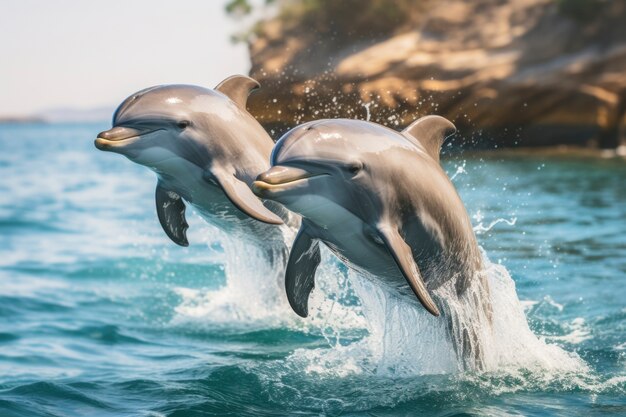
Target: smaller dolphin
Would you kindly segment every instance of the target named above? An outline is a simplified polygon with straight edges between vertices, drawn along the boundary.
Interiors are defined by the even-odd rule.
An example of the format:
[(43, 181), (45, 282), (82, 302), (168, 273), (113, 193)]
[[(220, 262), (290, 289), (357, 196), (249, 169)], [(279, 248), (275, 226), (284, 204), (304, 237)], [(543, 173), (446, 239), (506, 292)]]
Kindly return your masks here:
[[(370, 122), (343, 119), (313, 121), (299, 126), (286, 133), (275, 145), (271, 158), (272, 168), (258, 176), (252, 188), (258, 197), (276, 201), (302, 216), (302, 224), (291, 251), (286, 271), (285, 283), (288, 300), (296, 313), (304, 317), (308, 315), (308, 297), (314, 286), (314, 276), (320, 260), (319, 241), (325, 243), (337, 257), (349, 266), (390, 289), (390, 293), (410, 302), (419, 301), (426, 310), (437, 317), (441, 312), (431, 292), (452, 279), (459, 295), (463, 294), (472, 281), (481, 278), (481, 256), (469, 217), (457, 192), (439, 163), (439, 153), (444, 140), (456, 130), (452, 123), (440, 116), (427, 116), (416, 121), (403, 131), (398, 132)], [(478, 348), (470, 347), (477, 339), (464, 329), (453, 329), (468, 349), (478, 356)], [(446, 300), (439, 299), (439, 304), (447, 311)], [(478, 302), (482, 307), (489, 300), (483, 299)]]
[(263, 241), (278, 233), (276, 229), (258, 222), (274, 225), (283, 224), (283, 218), (287, 219), (286, 211), (274, 204), (272, 213), (252, 192), (250, 186), (258, 174), (269, 168), (269, 157), (274, 143), (263, 128), (246, 110), (247, 95), (259, 86), (258, 82), (245, 76), (232, 76), (223, 81), (214, 90), (190, 85), (167, 85), (148, 88), (131, 95), (116, 110), (113, 117), (113, 128), (100, 133), (95, 141), (97, 149), (122, 154), (132, 161), (150, 168), (157, 174), (158, 182), (155, 195), (158, 218), (167, 236), (178, 245), (187, 246), (185, 208), (184, 200), (191, 204), (210, 222), (227, 231), (233, 231)]

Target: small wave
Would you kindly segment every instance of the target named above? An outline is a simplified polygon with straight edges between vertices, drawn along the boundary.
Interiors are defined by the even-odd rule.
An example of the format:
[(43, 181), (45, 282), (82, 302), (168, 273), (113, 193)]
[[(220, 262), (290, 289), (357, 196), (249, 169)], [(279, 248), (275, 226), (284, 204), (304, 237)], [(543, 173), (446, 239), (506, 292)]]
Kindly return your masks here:
[(508, 368), (497, 372), (491, 372), (480, 374), (466, 374), (459, 376), (459, 381), (467, 385), (466, 390), (479, 390), (494, 395), (500, 395), (521, 392), (551, 392), (578, 391), (595, 394), (626, 394), (626, 377), (621, 376), (606, 378), (589, 371), (557, 371), (549, 369)]
[(75, 329), (58, 329), (59, 332), (70, 337), (87, 338), (100, 343), (109, 345), (120, 344), (144, 344), (148, 343), (140, 338), (131, 336), (121, 331), (117, 325), (91, 325)]
[(546, 337), (547, 340), (552, 341), (556, 341), (564, 343), (573, 344), (579, 344), (587, 340), (591, 339), (591, 331), (587, 325), (584, 318), (579, 317), (574, 319), (569, 323), (565, 326), (568, 333), (564, 335)]
[[(50, 410), (55, 415), (65, 415), (68, 413), (77, 415), (92, 412), (100, 413), (104, 410), (112, 411), (115, 407), (107, 402), (97, 398), (69, 385), (65, 384), (48, 382), (36, 382), (18, 386), (4, 391), (3, 396), (11, 400), (13, 409), (29, 409), (35, 415), (50, 415)], [(48, 405), (51, 401), (57, 404), (58, 410), (50, 409)]]
[(18, 335), (13, 333), (1, 332), (0, 333), (0, 343), (2, 343), (11, 342), (19, 339), (21, 337)]

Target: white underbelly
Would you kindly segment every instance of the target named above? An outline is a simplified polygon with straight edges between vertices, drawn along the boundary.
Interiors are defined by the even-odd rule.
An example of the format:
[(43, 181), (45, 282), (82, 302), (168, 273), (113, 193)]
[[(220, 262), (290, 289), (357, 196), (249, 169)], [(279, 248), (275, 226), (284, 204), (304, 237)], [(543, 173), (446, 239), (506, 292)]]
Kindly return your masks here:
[(163, 186), (177, 193), (190, 203), (207, 222), (225, 231), (239, 235), (238, 237), (248, 240), (263, 239), (271, 240), (275, 238), (282, 239), (282, 235), (276, 226), (264, 224), (246, 215), (233, 205), (219, 186), (208, 183), (203, 177), (204, 170), (185, 159), (178, 156), (161, 147), (159, 152), (152, 151), (151, 157), (155, 158), (159, 157), (160, 161), (154, 169), (159, 176)]
[(290, 204), (290, 208), (302, 214), (317, 226), (314, 232), (330, 249), (333, 253), (351, 268), (362, 273), (370, 279), (389, 288), (394, 295), (417, 300), (387, 249), (366, 232), (370, 226), (366, 224), (356, 215), (330, 200), (320, 196), (307, 195)]

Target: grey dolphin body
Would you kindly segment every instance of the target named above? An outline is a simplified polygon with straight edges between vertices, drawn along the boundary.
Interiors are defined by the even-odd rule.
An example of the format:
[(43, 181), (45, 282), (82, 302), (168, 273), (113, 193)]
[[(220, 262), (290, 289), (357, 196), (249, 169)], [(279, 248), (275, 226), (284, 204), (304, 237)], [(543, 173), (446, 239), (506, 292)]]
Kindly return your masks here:
[(94, 143), (98, 149), (122, 154), (132, 161), (150, 168), (157, 174), (158, 182), (155, 195), (158, 218), (166, 234), (178, 245), (187, 246), (185, 210), (185, 201), (194, 206), (206, 220), (222, 229), (259, 242), (282, 238), (278, 229), (269, 225), (280, 224), (289, 217), (285, 210), (271, 201), (265, 204), (251, 192), (250, 185), (258, 174), (269, 168), (269, 156), (274, 143), (263, 128), (246, 110), (246, 102), (249, 92), (259, 86), (255, 80), (242, 76), (233, 76), (220, 83), (215, 90), (189, 85), (166, 85), (144, 89), (126, 99), (117, 109), (113, 118), (113, 128), (100, 133)]
[[(289, 302), (296, 313), (302, 316), (308, 315), (308, 297), (314, 286), (314, 277), (320, 258), (318, 241), (323, 242), (346, 264), (388, 287), (391, 293), (410, 302), (418, 301), (432, 314), (438, 316), (441, 308), (448, 313), (449, 300), (433, 297), (433, 291), (451, 280), (456, 293), (461, 296), (472, 282), (482, 281), (481, 256), (469, 217), (457, 191), (439, 164), (439, 151), (446, 137), (456, 131), (453, 124), (440, 116), (428, 116), (418, 120), (400, 133), (377, 124), (354, 120), (322, 120), (303, 124), (286, 133), (276, 144), (271, 157), (272, 168), (259, 176), (252, 186), (258, 196), (279, 202), (303, 217), (302, 225), (291, 251), (286, 273), (285, 282)], [(480, 354), (475, 335), (450, 323), (451, 331), (457, 334), (460, 343), (480, 361)], [(487, 297), (477, 303), (489, 312)]]

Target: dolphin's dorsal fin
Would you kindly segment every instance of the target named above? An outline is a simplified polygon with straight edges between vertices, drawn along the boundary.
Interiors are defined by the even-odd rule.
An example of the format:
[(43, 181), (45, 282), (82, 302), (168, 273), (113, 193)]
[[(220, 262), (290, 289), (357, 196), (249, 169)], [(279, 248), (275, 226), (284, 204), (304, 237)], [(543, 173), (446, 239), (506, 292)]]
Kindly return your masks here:
[(421, 118), (415, 121), (402, 131), (402, 134), (416, 140), (424, 147), (427, 152), (434, 160), (438, 162), (441, 148), (446, 138), (450, 136), (456, 132), (456, 128), (453, 123), (443, 117), (435, 115), (429, 115)]
[(227, 78), (217, 85), (215, 89), (216, 90), (227, 96), (238, 105), (244, 109), (246, 108), (247, 99), (250, 92), (260, 87), (260, 84), (255, 80), (249, 77), (240, 75), (234, 75)]

